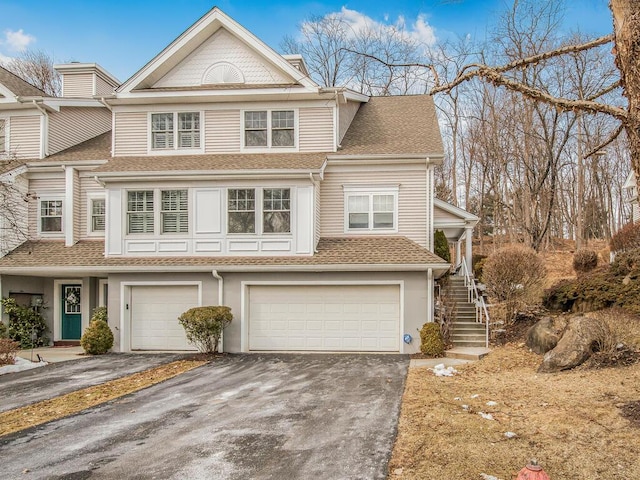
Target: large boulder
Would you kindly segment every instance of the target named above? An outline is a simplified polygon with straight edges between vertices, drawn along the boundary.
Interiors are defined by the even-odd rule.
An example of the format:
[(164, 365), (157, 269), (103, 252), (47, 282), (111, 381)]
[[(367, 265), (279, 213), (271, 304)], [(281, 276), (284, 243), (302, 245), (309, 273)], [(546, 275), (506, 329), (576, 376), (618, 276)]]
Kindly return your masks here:
[(546, 353), (538, 372), (547, 373), (570, 369), (575, 367), (581, 364), (591, 356), (598, 349), (598, 344), (604, 340), (609, 334), (608, 327), (603, 323), (595, 319), (582, 316), (576, 316), (569, 320), (564, 334), (555, 347)]
[(543, 354), (555, 348), (562, 335), (567, 323), (566, 319), (561, 317), (555, 318), (547, 316), (540, 320), (527, 331), (526, 340), (526, 345), (534, 352), (538, 354)]

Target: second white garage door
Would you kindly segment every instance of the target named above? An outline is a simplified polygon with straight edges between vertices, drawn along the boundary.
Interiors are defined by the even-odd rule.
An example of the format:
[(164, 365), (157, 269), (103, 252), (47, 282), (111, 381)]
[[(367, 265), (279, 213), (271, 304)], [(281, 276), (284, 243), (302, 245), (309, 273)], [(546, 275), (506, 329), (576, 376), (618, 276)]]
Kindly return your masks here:
[(249, 350), (333, 351), (396, 352), (400, 350), (400, 285), (272, 285), (251, 285), (249, 289), (249, 320), (248, 324)]
[(173, 285), (169, 286), (131, 286), (131, 350), (194, 350), (193, 346), (187, 341), (184, 329), (178, 322), (177, 318), (185, 311), (198, 305), (198, 288), (194, 285)]

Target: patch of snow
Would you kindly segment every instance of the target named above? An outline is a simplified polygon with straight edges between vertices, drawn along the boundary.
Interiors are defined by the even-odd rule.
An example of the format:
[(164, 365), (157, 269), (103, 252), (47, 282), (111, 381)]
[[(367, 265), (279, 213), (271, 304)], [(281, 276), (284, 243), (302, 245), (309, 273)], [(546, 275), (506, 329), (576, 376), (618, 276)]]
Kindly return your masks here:
[(497, 402), (493, 401), (490, 401), (486, 402), (486, 405), (489, 406), (497, 406), (498, 404)]
[(516, 438), (517, 436), (517, 434), (513, 432), (507, 431), (509, 432), (505, 432), (504, 436), (509, 439)]
[(454, 401), (460, 401), (463, 399), (460, 397), (456, 397), (455, 396)]
[(472, 399), (474, 399), (480, 397), (480, 395), (478, 394), (474, 394), (469, 397)]
[(469, 405), (465, 405), (467, 404), (463, 405), (462, 404), (462, 409), (465, 410), (469, 410)]
[(494, 420), (494, 418), (490, 413), (478, 412), (478, 416), (479, 415), (483, 418), (487, 420)]
[(481, 473), (480, 476), (483, 480), (501, 480), (497, 477), (492, 475), (484, 474), (486, 473)]
[(32, 369), (44, 366), (48, 364), (47, 362), (32, 362), (28, 360), (24, 359), (20, 357), (16, 357), (15, 365), (8, 365), (0, 367), (0, 375), (9, 373), (13, 373)]
[(441, 377), (445, 376), (449, 377), (454, 375), (454, 374), (458, 373), (456, 369), (455, 368), (451, 366), (447, 367), (446, 368), (444, 364), (438, 364), (431, 369), (434, 373), (435, 376)]

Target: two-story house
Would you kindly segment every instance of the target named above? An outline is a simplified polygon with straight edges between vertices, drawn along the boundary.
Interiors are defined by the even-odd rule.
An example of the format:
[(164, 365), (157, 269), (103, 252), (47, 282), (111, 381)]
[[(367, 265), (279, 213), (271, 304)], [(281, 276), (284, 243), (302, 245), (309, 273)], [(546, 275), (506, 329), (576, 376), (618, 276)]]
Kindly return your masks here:
[[(78, 340), (95, 306), (106, 304), (118, 351), (191, 349), (176, 318), (193, 305), (230, 305), (236, 318), (224, 333), (224, 351), (371, 351), (412, 353), (419, 350), (418, 328), (433, 318), (434, 280), (451, 267), (433, 253), (433, 232), (440, 221), (454, 243), (465, 237), (470, 258), (471, 230), (478, 218), (434, 198), (434, 166), (442, 162), (443, 150), (433, 102), (430, 96), (369, 97), (344, 88), (323, 88), (311, 80), (301, 56), (278, 54), (217, 8), (213, 8), (122, 85), (96, 64), (57, 65), (63, 79), (63, 98), (47, 98), (4, 73), (0, 101), (11, 99), (12, 110), (0, 103), (0, 122), (6, 122), (4, 149), (16, 158), (4, 164), (2, 182), (21, 188), (28, 240), (0, 259), (1, 295), (32, 295), (34, 304), (44, 301), (53, 341)], [(35, 129), (29, 144), (20, 123), (28, 121)], [(67, 111), (69, 120), (55, 119)]]

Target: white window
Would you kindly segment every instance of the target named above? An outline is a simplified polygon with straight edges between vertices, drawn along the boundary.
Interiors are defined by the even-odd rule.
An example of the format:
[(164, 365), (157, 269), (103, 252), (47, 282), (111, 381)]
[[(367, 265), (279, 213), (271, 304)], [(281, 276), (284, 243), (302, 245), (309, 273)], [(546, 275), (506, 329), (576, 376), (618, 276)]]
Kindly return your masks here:
[(286, 188), (265, 188), (263, 191), (263, 233), (290, 233), (290, 215), (291, 211), (290, 204), (290, 189)]
[(127, 232), (131, 234), (154, 233), (154, 194), (153, 190), (146, 190), (142, 191), (131, 191), (127, 192), (127, 223), (128, 227)]
[(228, 189), (228, 233), (255, 233), (255, 219), (256, 215), (255, 206), (255, 189)]
[(96, 198), (90, 200), (91, 210), (91, 218), (90, 222), (91, 226), (91, 232), (105, 232), (105, 214), (106, 210), (105, 205), (105, 198)]
[(188, 191), (186, 190), (167, 190), (161, 192), (161, 217), (162, 233), (188, 233)]
[(269, 111), (266, 110), (262, 111), (244, 111), (244, 146), (250, 148), (254, 147), (277, 148), (287, 148), (295, 146), (295, 112), (292, 110), (277, 110)]
[(62, 232), (62, 214), (63, 216), (62, 200), (40, 200), (40, 232), (45, 233), (58, 233)]
[(366, 187), (345, 187), (345, 232), (397, 232), (397, 205), (398, 187), (386, 187), (373, 190)]
[(151, 150), (164, 150), (201, 149), (200, 112), (174, 112), (172, 113), (155, 113), (151, 114)]
[(0, 119), (0, 154), (5, 153), (7, 149), (7, 135), (6, 120), (2, 119)]

